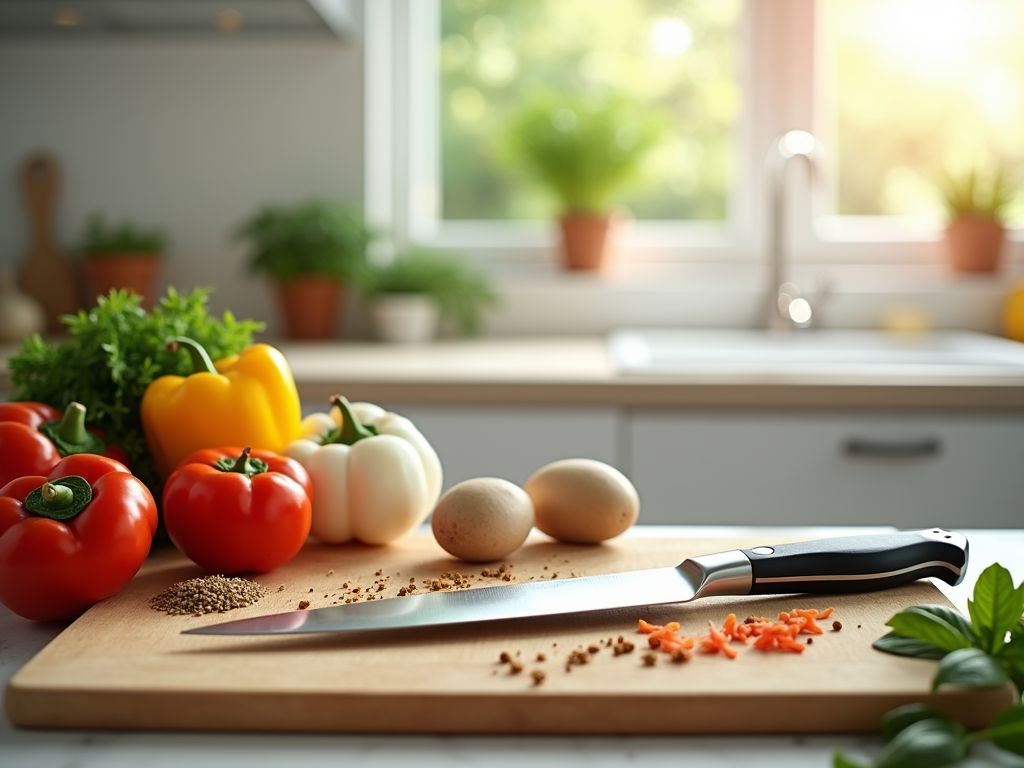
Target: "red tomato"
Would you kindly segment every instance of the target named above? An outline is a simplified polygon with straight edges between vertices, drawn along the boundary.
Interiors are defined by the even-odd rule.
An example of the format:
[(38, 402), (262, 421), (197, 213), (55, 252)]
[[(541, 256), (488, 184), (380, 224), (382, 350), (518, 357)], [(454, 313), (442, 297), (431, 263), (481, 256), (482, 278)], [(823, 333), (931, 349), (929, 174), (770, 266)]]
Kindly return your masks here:
[[(302, 486), (311, 502), (313, 501), (313, 486), (312, 481), (308, 473), (300, 463), (289, 457), (269, 451), (257, 449), (252, 449), (249, 456), (253, 459), (258, 459), (267, 464), (267, 471), (279, 473), (291, 478)], [(182, 466), (186, 464), (207, 464), (211, 465), (219, 461), (235, 461), (243, 452), (243, 447), (225, 446), (201, 449), (188, 455), (178, 466)]]
[[(0, 464), (0, 487), (16, 478), (31, 475), (46, 475), (67, 452), (62, 452), (47, 435), (40, 431), (40, 427), (47, 422), (61, 422), (65, 415), (45, 403), (27, 401), (0, 403), (0, 456), (3, 460)], [(117, 446), (100, 442), (99, 447), (102, 454), (123, 464), (128, 465), (127, 455)], [(102, 431), (88, 426), (87, 431), (100, 438), (104, 437)]]
[[(59, 461), (46, 476), (25, 476), (13, 480), (0, 489), (0, 602), (25, 618), (41, 621), (74, 618), (99, 601), (117, 593), (138, 571), (148, 554), (157, 526), (157, 508), (148, 488), (117, 461), (93, 454), (74, 454)], [(33, 491), (55, 485), (75, 497), (69, 508), (62, 507), (59, 499), (50, 502)], [(69, 519), (53, 519), (73, 511), (75, 502), (85, 505)]]
[(186, 556), (211, 573), (231, 574), (270, 571), (289, 561), (298, 553), (309, 534), (312, 517), (310, 500), (301, 484), (287, 475), (273, 471), (251, 471), (251, 462), (240, 462), (239, 469), (222, 469), (210, 463), (182, 463), (168, 478), (163, 495), (164, 522), (171, 540)]

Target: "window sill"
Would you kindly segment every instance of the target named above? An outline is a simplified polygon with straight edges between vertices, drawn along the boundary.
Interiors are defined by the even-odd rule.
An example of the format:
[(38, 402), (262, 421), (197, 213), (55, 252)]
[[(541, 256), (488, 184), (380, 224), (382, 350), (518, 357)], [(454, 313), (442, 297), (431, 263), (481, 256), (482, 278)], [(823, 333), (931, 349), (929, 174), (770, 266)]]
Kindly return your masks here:
[[(621, 327), (711, 327), (734, 328), (759, 326), (764, 292), (764, 267), (751, 264), (691, 264), (631, 266), (628, 270), (617, 264), (603, 273), (568, 273), (551, 265), (494, 266), (491, 271), (501, 302), (489, 316), (486, 332), (491, 335), (553, 335), (605, 333)], [(876, 265), (795, 264), (790, 275), (813, 298), (818, 288), (828, 285), (827, 297), (819, 312), (819, 327), (840, 329), (877, 329), (887, 327), (896, 315), (912, 315), (916, 321), (936, 330), (967, 330), (999, 334), (1002, 306), (1008, 291), (1024, 277), (1024, 263), (1012, 263), (996, 274), (958, 276), (937, 265)]]

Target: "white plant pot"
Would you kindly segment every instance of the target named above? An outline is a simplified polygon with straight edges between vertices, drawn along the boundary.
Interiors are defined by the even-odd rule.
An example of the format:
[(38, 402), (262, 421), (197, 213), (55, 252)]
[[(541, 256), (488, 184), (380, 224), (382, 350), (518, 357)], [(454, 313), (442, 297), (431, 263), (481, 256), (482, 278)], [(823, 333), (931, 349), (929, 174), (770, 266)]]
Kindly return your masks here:
[(440, 309), (434, 297), (422, 294), (384, 294), (373, 299), (370, 310), (375, 335), (377, 339), (384, 342), (406, 344), (423, 344), (431, 341), (436, 337), (440, 319)]

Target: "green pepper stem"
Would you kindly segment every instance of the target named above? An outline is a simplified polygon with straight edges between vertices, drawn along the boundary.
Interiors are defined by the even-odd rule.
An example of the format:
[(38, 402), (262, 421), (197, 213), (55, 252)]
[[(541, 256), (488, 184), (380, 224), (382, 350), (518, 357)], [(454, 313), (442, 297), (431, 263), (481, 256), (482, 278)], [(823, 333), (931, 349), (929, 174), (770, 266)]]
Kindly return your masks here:
[(57, 485), (48, 482), (41, 487), (40, 491), (43, 501), (50, 507), (54, 509), (63, 509), (71, 505), (74, 500), (74, 493), (71, 488), (63, 485)]
[(88, 434), (85, 427), (86, 407), (77, 402), (71, 402), (67, 407), (63, 416), (56, 428), (56, 434), (65, 442), (72, 445), (80, 445), (86, 442)]
[(171, 352), (176, 351), (183, 346), (190, 355), (194, 373), (204, 372), (217, 374), (218, 372), (206, 350), (197, 342), (190, 338), (182, 336), (177, 336), (169, 338), (166, 346)]
[(330, 401), (332, 405), (338, 407), (342, 415), (342, 422), (337, 435), (332, 441), (341, 444), (352, 445), (359, 440), (374, 436), (378, 433), (369, 426), (362, 424), (355, 415), (348, 400), (342, 396), (336, 395), (331, 397)]
[(251, 447), (246, 447), (237, 458), (226, 458), (214, 462), (214, 467), (224, 472), (231, 472), (243, 474), (247, 477), (251, 478), (256, 475), (264, 473), (268, 471), (268, 464), (260, 459), (251, 457)]
[(34, 515), (60, 521), (70, 520), (82, 512), (93, 498), (92, 487), (82, 476), (66, 476), (45, 483), (28, 494), (23, 503), (24, 509)]
[(39, 426), (39, 431), (53, 443), (62, 457), (82, 453), (93, 453), (103, 455), (106, 449), (106, 442), (97, 435), (87, 430), (85, 426), (86, 407), (78, 402), (71, 402), (67, 407), (63, 416), (60, 420), (54, 420), (45, 422)]

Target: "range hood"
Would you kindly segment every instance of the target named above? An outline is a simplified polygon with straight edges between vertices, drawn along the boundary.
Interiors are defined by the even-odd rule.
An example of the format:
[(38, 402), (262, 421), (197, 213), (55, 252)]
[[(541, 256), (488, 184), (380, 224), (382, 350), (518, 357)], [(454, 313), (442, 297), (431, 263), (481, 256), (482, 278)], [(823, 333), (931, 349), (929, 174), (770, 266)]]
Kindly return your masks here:
[(355, 31), (352, 0), (0, 0), (0, 37), (40, 36), (79, 39), (100, 36), (180, 35), (250, 37), (282, 34), (343, 39), (352, 37)]

